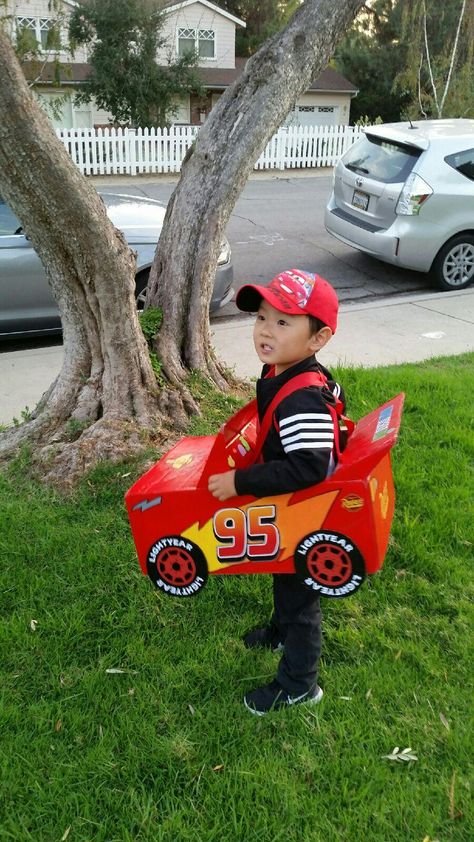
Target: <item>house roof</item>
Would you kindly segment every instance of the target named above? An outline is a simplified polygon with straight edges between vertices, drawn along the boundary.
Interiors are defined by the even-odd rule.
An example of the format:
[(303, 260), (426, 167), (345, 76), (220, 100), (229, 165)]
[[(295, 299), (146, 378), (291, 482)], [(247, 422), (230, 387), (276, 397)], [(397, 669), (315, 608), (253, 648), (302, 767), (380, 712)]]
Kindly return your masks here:
[[(203, 86), (211, 90), (224, 90), (238, 78), (243, 70), (247, 59), (236, 57), (236, 68), (196, 67), (196, 72), (200, 76)], [(347, 93), (352, 97), (356, 95), (358, 90), (352, 83), (331, 67), (327, 67), (307, 88), (305, 92), (318, 92)], [(61, 63), (59, 68), (61, 85), (76, 85), (86, 80), (90, 71), (90, 66), (86, 63)], [(51, 84), (56, 82), (56, 70), (54, 62), (48, 62), (43, 68), (43, 63), (37, 62), (27, 62), (22, 65), (27, 79), (34, 80), (42, 68), (42, 80), (37, 84)]]
[(163, 4), (163, 8), (168, 11), (173, 10), (179, 10), (195, 3), (199, 3), (207, 7), (233, 22), (237, 25), (241, 26), (245, 28), (246, 24), (243, 20), (231, 14), (217, 5), (207, 0), (182, 0), (182, 2), (175, 2), (175, 0), (169, 0)]
[[(208, 88), (220, 89), (224, 89), (239, 77), (243, 70), (247, 60), (246, 58), (236, 57), (235, 61), (236, 65), (235, 69), (229, 68), (197, 67), (196, 70), (200, 77), (204, 86)], [(330, 92), (347, 93), (354, 97), (358, 92), (357, 87), (331, 67), (327, 67), (320, 75), (313, 80), (306, 90), (306, 92)]]

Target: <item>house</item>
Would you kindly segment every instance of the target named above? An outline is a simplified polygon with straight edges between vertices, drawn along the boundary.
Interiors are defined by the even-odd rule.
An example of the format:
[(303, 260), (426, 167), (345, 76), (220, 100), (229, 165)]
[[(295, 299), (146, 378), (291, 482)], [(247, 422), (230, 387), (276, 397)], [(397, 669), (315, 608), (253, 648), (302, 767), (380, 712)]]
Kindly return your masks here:
[[(195, 49), (199, 57), (197, 69), (205, 91), (205, 96), (190, 95), (176, 102), (175, 124), (202, 124), (221, 94), (241, 73), (246, 60), (235, 56), (235, 28), (246, 23), (208, 0), (183, 0), (177, 3), (170, 0), (163, 6), (166, 16), (162, 32), (167, 42), (158, 52), (157, 60), (165, 66), (170, 58), (181, 55), (189, 49)], [(27, 31), (42, 49), (44, 60), (24, 64), (25, 73), (38, 98), (46, 107), (53, 122), (57, 127), (78, 128), (109, 125), (112, 121), (112, 116), (96, 107), (94, 103), (75, 105), (74, 94), (81, 82), (85, 80), (89, 72), (87, 48), (77, 48), (73, 56), (64, 48), (57, 53), (60, 61), (60, 87), (55, 80), (57, 69), (51, 35), (56, 20), (47, 0), (6, 0), (6, 11), (14, 31)], [(350, 101), (358, 92), (355, 86), (329, 66), (299, 98), (285, 121), (285, 125), (347, 125), (350, 117)], [(77, 3), (72, 0), (61, 0), (60, 43), (67, 46), (67, 18)]]

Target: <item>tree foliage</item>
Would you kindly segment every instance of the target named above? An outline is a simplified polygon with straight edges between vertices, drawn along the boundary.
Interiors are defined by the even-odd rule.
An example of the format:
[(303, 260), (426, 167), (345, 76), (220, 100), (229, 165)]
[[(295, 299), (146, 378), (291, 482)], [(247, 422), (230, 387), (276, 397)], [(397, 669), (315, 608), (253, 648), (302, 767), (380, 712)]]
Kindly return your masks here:
[(193, 91), (201, 92), (200, 81), (195, 70), (197, 57), (191, 52), (176, 59), (169, 58), (166, 66), (159, 66), (156, 60), (157, 49), (167, 46), (162, 33), (163, 14), (161, 0), (85, 0), (72, 13), (69, 29), (72, 45), (89, 45), (91, 74), (83, 84), (77, 98), (80, 103), (95, 99), (99, 107), (110, 112), (117, 123), (141, 126), (165, 126), (176, 111), (176, 98)]
[(401, 26), (401, 38), (407, 48), (404, 67), (394, 80), (394, 90), (406, 89), (410, 90), (410, 100), (406, 116), (431, 118), (450, 117), (468, 117), (474, 115), (473, 99), (474, 95), (474, 0), (447, 0), (441, 5), (433, 0), (404, 0), (402, 5)]
[(358, 87), (360, 93), (351, 101), (351, 118), (354, 123), (366, 116), (371, 124), (380, 116), (384, 122), (399, 121), (401, 113), (409, 100), (409, 92), (400, 87), (393, 91), (393, 82), (405, 60), (405, 48), (400, 39), (402, 11), (401, 4), (396, 0), (375, 0), (375, 2), (365, 5), (355, 20), (353, 25), (340, 42), (335, 54), (334, 63), (339, 71)]
[[(396, 121), (409, 117), (471, 116), (473, 96), (474, 0), (447, 0), (441, 5), (435, 0), (374, 0), (366, 3), (336, 51), (334, 62), (337, 68), (359, 88), (359, 93), (351, 105), (351, 116), (355, 122), (366, 115), (372, 123), (379, 115), (385, 121)], [(442, 111), (435, 104), (441, 102), (447, 82), (449, 82)], [(461, 26), (454, 56), (453, 49), (462, 11)]]
[(265, 41), (283, 28), (300, 4), (299, 0), (222, 0), (217, 4), (232, 14), (246, 22), (246, 28), (238, 27), (236, 31), (236, 55), (241, 56), (248, 56), (254, 53), (261, 45)]

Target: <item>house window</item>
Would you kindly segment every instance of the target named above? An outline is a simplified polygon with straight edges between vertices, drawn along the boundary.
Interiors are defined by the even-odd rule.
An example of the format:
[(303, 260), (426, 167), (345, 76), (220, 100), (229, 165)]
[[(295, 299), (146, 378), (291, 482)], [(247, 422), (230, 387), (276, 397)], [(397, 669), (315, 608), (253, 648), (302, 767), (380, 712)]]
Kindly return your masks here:
[(198, 30), (198, 53), (201, 58), (215, 58), (215, 33), (211, 30)]
[(314, 113), (315, 111), (315, 107), (313, 106), (299, 106), (298, 108), (299, 112), (310, 113)]
[(321, 106), (319, 107), (318, 108), (318, 112), (321, 113), (334, 113), (334, 107), (325, 106)]
[(60, 49), (60, 40), (57, 21), (49, 18), (17, 17), (17, 40), (21, 41), (26, 49), (34, 50), (39, 48), (44, 51)]
[(178, 55), (182, 56), (190, 52), (196, 52), (199, 58), (207, 59), (211, 59), (215, 58), (215, 34), (214, 30), (186, 28), (178, 28)]

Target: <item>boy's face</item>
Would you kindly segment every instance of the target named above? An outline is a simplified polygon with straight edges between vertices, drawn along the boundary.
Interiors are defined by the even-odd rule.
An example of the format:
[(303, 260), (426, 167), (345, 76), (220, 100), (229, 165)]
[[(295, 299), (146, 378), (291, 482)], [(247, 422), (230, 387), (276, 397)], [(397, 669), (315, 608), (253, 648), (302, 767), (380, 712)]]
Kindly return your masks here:
[(277, 375), (321, 349), (331, 337), (332, 333), (329, 327), (324, 327), (315, 334), (311, 334), (309, 317), (303, 314), (299, 315), (289, 315), (276, 309), (266, 301), (262, 299), (255, 323), (253, 336), (255, 348), (259, 358), (262, 363), (275, 366), (275, 374)]

